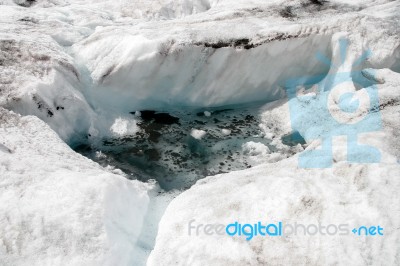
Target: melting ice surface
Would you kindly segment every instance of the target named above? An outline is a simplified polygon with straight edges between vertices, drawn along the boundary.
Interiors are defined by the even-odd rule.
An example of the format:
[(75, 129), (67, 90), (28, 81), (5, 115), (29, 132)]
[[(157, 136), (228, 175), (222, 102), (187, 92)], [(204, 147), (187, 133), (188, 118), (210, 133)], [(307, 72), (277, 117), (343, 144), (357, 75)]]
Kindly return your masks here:
[[(169, 112), (148, 110), (132, 111), (132, 115), (139, 117), (139, 123), (140, 131), (135, 134), (118, 138), (103, 139), (101, 145), (94, 146), (84, 145), (79, 146), (76, 150), (86, 156), (98, 162), (104, 166), (111, 165), (122, 170), (129, 176), (144, 181), (155, 178), (164, 190), (179, 189), (187, 189), (199, 179), (208, 176), (248, 168), (254, 164), (248, 158), (253, 155), (255, 149), (269, 152), (275, 149), (264, 135), (259, 126), (258, 112), (260, 104), (227, 106), (219, 108), (169, 110)], [(248, 143), (254, 145), (249, 147)]]

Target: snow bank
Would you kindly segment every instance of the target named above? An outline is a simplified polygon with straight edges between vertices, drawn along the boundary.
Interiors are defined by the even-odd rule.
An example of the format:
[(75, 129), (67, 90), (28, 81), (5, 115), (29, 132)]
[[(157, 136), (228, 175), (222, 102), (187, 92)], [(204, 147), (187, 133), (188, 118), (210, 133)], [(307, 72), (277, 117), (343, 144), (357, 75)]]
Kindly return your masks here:
[[(398, 178), (400, 171), (398, 165), (387, 165), (351, 166), (344, 163), (337, 164), (333, 169), (323, 171), (313, 170), (300, 170), (294, 166), (298, 161), (294, 158), (275, 164), (265, 165), (247, 170), (213, 177), (200, 181), (193, 187), (179, 196), (170, 204), (161, 220), (155, 248), (148, 261), (148, 265), (254, 265), (277, 264), (294, 265), (323, 264), (354, 265), (377, 264), (394, 265), (398, 264), (396, 245), (400, 244), (397, 229), (400, 224), (398, 216), (399, 207), (397, 203), (400, 199), (397, 192), (400, 185)], [(228, 224), (237, 221), (241, 223), (274, 222), (316, 224), (320, 223), (324, 225), (347, 223), (351, 226), (372, 225), (379, 224), (385, 228), (385, 236), (371, 239), (352, 235), (346, 236), (312, 236), (266, 237), (258, 236), (249, 241), (242, 237), (237, 237), (201, 234), (197, 236), (193, 233), (188, 236), (188, 223), (194, 219), (194, 226), (201, 224)]]
[(140, 234), (149, 199), (147, 195), (148, 185), (135, 181), (129, 181), (124, 177), (107, 172), (94, 162), (74, 152), (43, 122), (32, 116), (20, 117), (15, 114), (0, 108), (0, 187), (0, 260), (7, 265), (44, 265), (129, 265), (135, 258), (131, 255)]

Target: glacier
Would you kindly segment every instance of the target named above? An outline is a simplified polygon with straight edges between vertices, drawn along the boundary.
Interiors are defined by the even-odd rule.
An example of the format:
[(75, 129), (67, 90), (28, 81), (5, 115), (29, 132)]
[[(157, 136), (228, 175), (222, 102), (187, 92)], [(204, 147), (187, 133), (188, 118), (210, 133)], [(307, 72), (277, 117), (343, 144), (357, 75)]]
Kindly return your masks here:
[[(387, 0), (344, 1), (296, 0), (292, 1), (198, 0), (99, 1), (63, 0), (0, 0), (0, 265), (271, 265), (291, 264), (302, 265), (399, 265), (399, 229), (400, 123), (400, 2)], [(347, 139), (334, 138), (333, 168), (307, 170), (298, 167), (299, 153), (318, 149), (322, 141), (310, 137), (318, 127), (306, 118), (323, 121), (318, 109), (306, 108), (292, 117), (284, 82), (294, 77), (321, 77), (313, 83), (321, 87), (329, 87), (329, 77), (338, 77), (339, 72), (352, 72), (357, 66), (378, 91), (382, 127), (380, 131), (360, 134), (358, 142), (372, 145), (380, 150), (381, 162), (373, 164), (351, 164), (347, 162)], [(111, 160), (103, 145), (105, 140), (142, 136), (143, 116), (145, 109), (174, 114), (181, 111), (192, 120), (180, 128), (182, 134), (193, 135), (195, 141), (204, 142), (214, 133), (219, 138), (230, 138), (237, 147), (249, 164), (227, 170), (227, 165), (192, 178), (183, 186), (168, 187), (154, 176), (141, 180), (135, 169), (128, 172), (123, 163)], [(325, 236), (252, 239), (187, 235), (187, 224), (193, 219), (200, 223), (227, 223), (235, 220), (256, 221), (268, 218), (289, 221), (329, 223), (347, 221), (357, 224), (383, 224), (387, 230), (384, 237), (377, 239)], [(252, 114), (258, 119), (251, 125), (261, 133), (239, 143), (232, 128), (211, 128), (207, 122), (217, 118), (215, 110), (253, 104)], [(367, 89), (352, 82), (349, 89), (362, 100)], [(301, 136), (304, 142), (287, 145), (284, 138), (293, 134)], [(77, 152), (82, 145), (94, 151), (90, 160)], [(347, 56), (343, 58), (340, 45), (342, 38), (349, 41)], [(326, 136), (341, 128), (324, 128)], [(221, 142), (212, 147), (216, 151), (229, 142)], [(186, 112), (200, 112), (203, 117), (190, 116)], [(335, 93), (331, 101), (338, 102), (340, 95)], [(202, 122), (189, 127), (194, 120)], [(361, 56), (371, 50), (366, 58)]]

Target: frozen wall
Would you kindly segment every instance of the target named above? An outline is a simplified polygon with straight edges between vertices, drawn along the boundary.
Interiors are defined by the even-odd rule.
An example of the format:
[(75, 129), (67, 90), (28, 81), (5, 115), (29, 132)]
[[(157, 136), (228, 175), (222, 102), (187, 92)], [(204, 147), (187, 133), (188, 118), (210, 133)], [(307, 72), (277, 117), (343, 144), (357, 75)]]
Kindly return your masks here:
[(177, 44), (170, 40), (150, 40), (143, 37), (122, 32), (118, 33), (105, 31), (93, 35), (86, 41), (75, 46), (77, 57), (87, 65), (95, 85), (85, 94), (93, 106), (128, 112), (133, 110), (147, 108), (164, 108), (184, 106), (218, 106), (256, 101), (271, 101), (285, 96), (281, 86), (288, 78), (293, 77), (326, 73), (330, 69), (314, 56), (318, 52), (325, 54), (330, 58), (331, 36), (314, 35), (306, 38), (290, 38), (257, 45), (248, 44), (248, 40), (234, 40), (226, 42), (183, 44)]

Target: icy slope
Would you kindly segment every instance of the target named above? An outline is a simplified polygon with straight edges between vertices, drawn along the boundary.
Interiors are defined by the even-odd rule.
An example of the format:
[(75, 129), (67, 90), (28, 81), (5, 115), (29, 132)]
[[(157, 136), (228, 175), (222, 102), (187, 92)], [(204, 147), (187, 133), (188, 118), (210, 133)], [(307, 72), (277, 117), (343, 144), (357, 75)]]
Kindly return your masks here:
[(143, 218), (146, 213), (148, 201), (147, 190), (151, 187), (136, 181), (128, 181), (125, 177), (106, 171), (96, 164), (71, 150), (50, 128), (37, 118), (32, 116), (20, 117), (0, 107), (0, 218), (0, 264), (10, 265), (130, 265), (135, 259), (132, 255), (136, 241), (141, 231)]
[[(52, 37), (45, 33), (49, 31), (49, 25), (43, 26), (38, 26), (38, 20), (25, 13), (23, 9), (15, 9), (11, 7), (0, 6), (3, 14), (0, 35), (0, 105), (24, 115), (35, 115), (48, 123), (60, 136), (64, 140), (68, 140), (74, 137), (87, 134), (94, 116), (81, 91), (83, 79), (75, 65), (73, 59), (67, 53)], [(80, 33), (70, 33), (69, 38), (73, 41), (82, 36)], [(51, 25), (62, 30), (62, 22), (58, 21)]]

